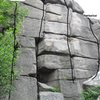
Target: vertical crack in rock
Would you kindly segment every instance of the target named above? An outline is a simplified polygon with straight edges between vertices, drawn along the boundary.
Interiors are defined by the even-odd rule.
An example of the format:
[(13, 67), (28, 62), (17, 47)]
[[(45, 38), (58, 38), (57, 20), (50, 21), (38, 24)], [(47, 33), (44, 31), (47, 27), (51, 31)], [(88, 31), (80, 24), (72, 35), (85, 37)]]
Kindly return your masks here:
[(93, 24), (90, 18), (87, 19), (89, 19), (90, 27), (91, 31), (97, 42), (97, 46), (98, 52), (97, 51), (98, 55), (98, 58), (97, 56), (98, 62), (97, 61), (98, 65), (97, 68), (98, 66), (97, 71), (94, 77), (93, 76), (93, 80), (98, 74), (100, 68), (99, 68), (100, 56), (99, 58), (100, 54), (100, 49), (99, 51), (100, 47), (99, 44), (100, 46), (99, 41), (99, 40), (95, 33), (94, 32), (92, 28), (92, 24)]
[(43, 2), (43, 11), (41, 21), (40, 23), (39, 36), (36, 41), (36, 60), (37, 70), (37, 74), (36, 72), (37, 76), (37, 90), (38, 94), (37, 99), (39, 100), (40, 96), (39, 98), (39, 84), (38, 86), (39, 79), (38, 66), (37, 56), (38, 54), (38, 45), (41, 40), (40, 36), (41, 38), (41, 34), (43, 23), (44, 18), (45, 14), (45, 9), (44, 8), (45, 6)]
[(67, 44), (69, 53), (70, 59), (71, 68), (72, 72), (71, 70), (72, 76), (72, 78), (73, 84), (75, 79), (74, 74), (74, 67), (72, 63), (72, 59), (71, 52), (69, 44), (69, 37), (68, 39), (69, 32), (68, 28), (69, 30), (68, 26), (69, 28), (69, 22), (68, 24), (69, 20), (69, 8), (65, 0), (64, 0), (66, 8), (68, 9), (67, 18)]

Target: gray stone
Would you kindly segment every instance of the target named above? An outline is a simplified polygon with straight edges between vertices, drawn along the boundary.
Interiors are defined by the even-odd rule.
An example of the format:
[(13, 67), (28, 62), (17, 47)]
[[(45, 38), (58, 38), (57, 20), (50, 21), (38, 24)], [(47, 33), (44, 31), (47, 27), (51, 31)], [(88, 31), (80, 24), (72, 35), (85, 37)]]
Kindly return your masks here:
[(63, 10), (67, 12), (65, 7), (63, 5), (55, 4), (48, 4), (46, 10), (46, 12), (52, 13), (57, 15), (61, 15), (62, 13), (62, 9), (64, 8), (66, 10)]
[(63, 53), (68, 53), (66, 54), (70, 53), (68, 51), (67, 41), (67, 37), (63, 35), (59, 35), (49, 34), (45, 34), (45, 38), (40, 42), (38, 46), (39, 48), (38, 47), (39, 51), (38, 53), (40, 54), (42, 52), (49, 51)]
[(43, 68), (48, 69), (52, 69), (65, 68), (70, 68), (70, 66), (69, 57), (67, 56), (51, 55), (42, 55), (38, 57), (38, 65), (39, 69), (45, 69)]
[[(54, 5), (50, 4), (48, 5), (47, 6), (46, 14), (45, 18), (47, 21), (51, 21), (55, 22), (56, 20), (56, 22), (67, 23), (67, 14), (68, 11), (66, 7), (62, 5), (56, 4), (52, 4)], [(69, 16), (69, 22), (68, 23), (70, 23), (71, 22), (72, 10), (71, 8), (69, 12), (70, 13)]]
[[(75, 69), (73, 70), (74, 74), (74, 77), (77, 79), (85, 79), (91, 77), (95, 74), (95, 71), (85, 70), (79, 69)], [(60, 79), (72, 79), (72, 76), (71, 69), (59, 69), (58, 72), (59, 76), (58, 74), (59, 78)]]
[(79, 97), (83, 89), (82, 88), (83, 82), (87, 79), (84, 79), (80, 80), (75, 80), (73, 84), (73, 81), (63, 80), (59, 80), (48, 82), (48, 85), (50, 85), (54, 87), (56, 87), (60, 89), (61, 93), (63, 93), (64, 97), (66, 98), (70, 97), (68, 98), (75, 97)]
[(78, 13), (83, 14), (84, 12), (80, 5), (76, 2), (77, 1), (72, 0), (72, 7), (73, 11)]
[(21, 47), (30, 48), (35, 48), (35, 38), (30, 37), (20, 36), (19, 39), (19, 43)]
[(64, 35), (60, 35), (52, 34), (45, 34), (45, 39), (51, 39), (62, 40), (66, 40), (68, 38)]
[(75, 96), (73, 97), (67, 98), (69, 97), (65, 98), (63, 99), (65, 100), (81, 100), (82, 98), (83, 97)]
[(56, 4), (64, 4), (64, 1), (62, 0), (46, 0), (45, 3), (49, 3)]
[[(39, 68), (55, 69), (64, 68), (68, 68), (66, 69), (71, 68), (70, 61), (70, 60), (69, 56), (62, 56), (56, 55), (52, 55), (48, 54), (50, 55), (46, 54), (48, 55), (44, 54), (46, 55), (42, 55), (38, 57), (38, 64)], [(88, 70), (92, 70), (96, 71), (97, 65), (97, 60), (93, 59), (84, 58), (78, 57), (73, 57), (72, 59), (72, 63), (75, 69), (81, 69)]]
[(30, 5), (28, 6), (33, 6), (34, 8), (43, 9), (43, 4), (41, 0), (25, 0), (25, 3), (28, 4)]
[[(67, 24), (63, 23), (54, 22), (50, 22), (46, 21), (45, 24), (45, 30), (44, 28), (45, 32), (46, 32), (58, 34), (67, 34)], [(70, 34), (70, 29), (69, 32)]]
[(96, 41), (96, 40), (93, 35), (90, 29), (90, 24), (88, 19), (84, 16), (80, 14), (76, 13), (73, 12), (72, 15), (72, 20), (70, 25), (71, 27), (71, 35), (73, 36), (80, 37), (84, 39), (95, 41)]
[[(64, 80), (71, 79), (72, 79), (72, 72), (71, 71), (73, 70), (69, 69), (60, 69), (53, 71), (49, 73), (42, 73), (40, 74), (40, 78), (41, 80), (46, 82), (46, 81), (50, 82), (51, 81), (60, 80), (64, 79), (62, 80), (66, 79)], [(77, 79), (84, 79), (92, 77), (96, 72), (96, 71), (87, 70), (79, 69), (74, 69), (73, 72), (75, 74), (73, 74), (76, 80)]]
[[(57, 4), (61, 4), (66, 5), (67, 4), (67, 6), (73, 9), (73, 11), (77, 12), (78, 13), (83, 14), (85, 12), (83, 10), (78, 3), (73, 0), (65, 0), (65, 1), (63, 0), (47, 0), (44, 2), (48, 3)], [(64, 3), (66, 2), (66, 4)]]
[[(26, 6), (28, 5), (21, 4), (22, 7), (23, 5), (23, 9), (24, 7), (27, 11), (27, 17), (29, 17), (35, 19), (41, 19), (43, 14), (43, 11), (37, 8), (30, 6)], [(39, 1), (40, 1), (41, 0), (39, 0)], [(38, 7), (39, 7), (39, 6), (38, 5)]]
[[(100, 71), (98, 72), (97, 76), (95, 77), (95, 75), (91, 78), (84, 82), (83, 84), (87, 86), (100, 86)], [(95, 78), (94, 77), (95, 77)]]
[(40, 92), (40, 100), (64, 100), (63, 95), (61, 93), (51, 92)]
[(55, 88), (43, 83), (38, 82), (39, 87), (39, 91), (50, 91), (55, 89)]
[[(47, 51), (52, 52), (50, 51), (55, 52), (61, 53), (68, 54), (69, 54), (68, 44), (69, 43), (69, 47), (70, 47), (71, 54), (73, 54), (77, 56), (81, 56), (93, 58), (97, 58), (98, 57), (98, 53), (97, 53), (98, 51), (97, 44), (90, 42), (82, 40), (76, 39), (77, 38), (72, 38), (68, 39), (68, 43), (67, 42), (66, 36), (56, 35), (55, 36), (59, 38), (59, 39), (53, 37), (54, 35), (48, 34), (48, 36), (45, 36), (44, 40), (39, 43), (39, 53)], [(50, 37), (52, 36), (52, 38), (49, 38), (50, 35)], [(60, 39), (61, 38), (63, 37), (63, 39)]]
[(93, 31), (97, 37), (99, 41), (100, 44), (100, 22), (98, 22), (92, 25), (92, 27)]
[(19, 78), (14, 81), (15, 90), (11, 93), (11, 99), (9, 100), (37, 100), (37, 82), (35, 78), (29, 77), (24, 77), (20, 76)]
[[(30, 18), (26, 18), (23, 23), (22, 26), (22, 30), (21, 28), (22, 32), (21, 30), (21, 35), (26, 36), (35, 37), (39, 37), (40, 28), (41, 22), (41, 20), (32, 19)], [(42, 29), (41, 31), (41, 36), (42, 34)], [(43, 30), (43, 27), (42, 28)]]
[(97, 68), (97, 60), (85, 58), (78, 57), (74, 57), (73, 60), (74, 69), (75, 68), (83, 69), (90, 70), (94, 70), (94, 72)]
[(100, 20), (92, 18), (90, 18), (91, 22), (94, 24), (95, 24), (99, 23), (100, 25)]
[(20, 75), (25, 75), (32, 74), (36, 73), (36, 55), (35, 57), (36, 53), (35, 55), (35, 49), (23, 48), (21, 48), (20, 56), (19, 56), (16, 64), (17, 70), (18, 71)]
[[(72, 47), (71, 46), (72, 50), (71, 49), (72, 53), (73, 54), (83, 56), (93, 58), (98, 58), (98, 49), (97, 44), (92, 42), (81, 40), (75, 38), (71, 38), (71, 40), (70, 44)], [(91, 51), (91, 49), (92, 49), (92, 50)]]

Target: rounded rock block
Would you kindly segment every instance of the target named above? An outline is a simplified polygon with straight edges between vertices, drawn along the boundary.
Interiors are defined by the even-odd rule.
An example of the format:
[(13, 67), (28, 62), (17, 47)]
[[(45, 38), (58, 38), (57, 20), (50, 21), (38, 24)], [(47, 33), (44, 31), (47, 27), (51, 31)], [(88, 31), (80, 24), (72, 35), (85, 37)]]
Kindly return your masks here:
[(40, 70), (46, 69), (50, 70), (62, 68), (70, 68), (70, 66), (69, 57), (67, 56), (51, 55), (40, 55), (42, 56), (38, 56), (38, 66)]
[(44, 0), (42, 0), (44, 3), (48, 3), (55, 4), (59, 4), (66, 5), (67, 3), (67, 6), (73, 10), (73, 11), (78, 13), (83, 14), (84, 12), (82, 8), (78, 3), (73, 0), (64, 0), (66, 1), (62, 0), (45, 0), (46, 1), (44, 2)]

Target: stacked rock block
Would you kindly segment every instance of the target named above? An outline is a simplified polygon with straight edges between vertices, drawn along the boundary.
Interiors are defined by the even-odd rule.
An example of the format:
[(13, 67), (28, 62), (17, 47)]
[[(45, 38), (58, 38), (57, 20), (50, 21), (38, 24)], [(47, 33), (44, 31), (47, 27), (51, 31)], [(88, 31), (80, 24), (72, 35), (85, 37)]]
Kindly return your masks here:
[[(43, 31), (44, 37), (40, 43), (38, 45), (38, 66), (39, 80), (42, 82), (60, 89), (60, 92), (64, 94), (65, 100), (81, 100), (80, 95), (82, 91), (82, 86), (84, 81), (91, 77), (96, 73), (98, 61), (98, 51), (96, 38), (94, 36), (90, 26), (91, 25), (95, 27), (95, 22), (91, 19), (94, 23), (90, 23), (89, 19), (85, 16), (83, 14), (84, 12), (80, 6), (74, 1), (70, 0), (66, 0), (66, 5), (64, 1), (65, 0), (46, 0), (45, 22)], [(96, 25), (99, 27), (100, 25)], [(99, 34), (96, 32), (97, 33), (99, 37)], [(95, 30), (97, 30), (96, 27)], [(67, 3), (67, 8), (66, 6)], [(70, 53), (69, 51), (70, 48)], [(73, 71), (72, 69), (73, 66)]]
[(42, 14), (42, 10), (43, 6), (42, 8), (43, 3), (39, 0), (25, 0), (25, 2), (22, 2), (21, 5), (22, 6), (26, 9), (28, 14), (25, 19), (23, 23), (20, 36), (19, 35), (18, 39), (20, 46), (20, 50), (18, 59), (16, 64), (16, 68), (18, 73), (18, 77), (17, 78), (14, 82), (15, 87), (14, 91), (12, 91), (11, 95), (11, 99), (9, 100), (37, 100), (37, 80), (36, 76), (37, 72), (36, 59), (36, 51), (35, 38), (38, 37), (39, 37), (39, 31), (40, 25)]
[[(100, 70), (98, 73), (91, 78), (90, 78), (83, 83), (83, 89), (86, 90), (89, 88), (100, 87)], [(100, 44), (100, 36), (99, 38), (100, 30), (100, 21), (98, 20), (92, 19), (93, 26), (92, 24), (92, 26), (94, 31), (98, 38)], [(100, 94), (99, 92), (99, 95), (97, 95), (95, 96), (96, 100), (100, 100)]]
[[(43, 92), (39, 91), (38, 88), (38, 81), (52, 86), (58, 89), (59, 91), (60, 92), (64, 94), (65, 100), (80, 100), (80, 96), (82, 89), (83, 82), (92, 76), (96, 73), (97, 65), (98, 52), (97, 47), (96, 40), (91, 31), (89, 19), (83, 15), (84, 12), (80, 6), (73, 0), (46, 0), (41, 0), (25, 0), (25, 2), (22, 2), (22, 6), (28, 9), (28, 14), (25, 19), (23, 23), (22, 28), (21, 35), (18, 37), (20, 46), (20, 53), (19, 57), (17, 61), (16, 67), (18, 70), (19, 75), (15, 81), (14, 82), (15, 87), (15, 91), (12, 92), (11, 96), (11, 100), (38, 100), (38, 93), (40, 92), (40, 100), (63, 100), (63, 98), (62, 94), (49, 92)], [(92, 26), (94, 31), (99, 38), (100, 39), (99, 33), (100, 25), (99, 21), (95, 20), (92, 20)], [(43, 5), (42, 1), (45, 3), (44, 12), (44, 19), (43, 16)], [(41, 39), (38, 44), (35, 40), (39, 40), (41, 37)], [(72, 66), (71, 64), (72, 61)], [(73, 66), (73, 71), (72, 69)], [(72, 76), (73, 73), (73, 78)]]

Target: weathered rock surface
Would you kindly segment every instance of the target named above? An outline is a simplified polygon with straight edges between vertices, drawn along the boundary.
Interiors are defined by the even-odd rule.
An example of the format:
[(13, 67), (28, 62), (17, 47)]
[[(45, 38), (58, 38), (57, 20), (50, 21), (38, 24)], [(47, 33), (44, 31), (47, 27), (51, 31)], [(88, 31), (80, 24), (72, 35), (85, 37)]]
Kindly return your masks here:
[(51, 92), (40, 92), (40, 100), (64, 100), (63, 95), (61, 93)]
[[(38, 19), (38, 20), (42, 18), (43, 11), (42, 11), (43, 8), (42, 6), (43, 4), (41, 4), (41, 7), (40, 6), (36, 6), (36, 2), (34, 2), (34, 0), (31, 1), (34, 2), (33, 7), (32, 4), (30, 5), (21, 4), (21, 6), (23, 6), (23, 8), (25, 8), (27, 12), (27, 14), (26, 17), (32, 18), (31, 19)], [(36, 1), (40, 1), (40, 0), (36, 0)], [(27, 0), (26, 0), (27, 1)], [(37, 3), (38, 4), (38, 3)], [(40, 8), (39, 7), (40, 7)]]
[[(49, 81), (47, 82), (58, 80), (63, 80), (61, 79), (66, 80), (70, 79), (71, 81), (72, 77), (72, 70), (70, 69), (59, 69), (54, 71), (53, 71), (49, 73), (40, 73), (40, 80), (45, 82)], [(73, 71), (75, 79), (84, 79), (92, 77), (96, 72), (96, 71), (85, 70), (81, 69), (74, 69)]]
[(66, 5), (67, 3), (67, 6), (73, 9), (73, 11), (77, 12), (78, 13), (83, 14), (85, 12), (83, 10), (78, 3), (73, 0), (64, 0), (66, 1), (62, 0), (46, 0), (45, 3), (60, 4)]
[(70, 68), (70, 66), (69, 57), (67, 56), (51, 55), (42, 55), (38, 57), (38, 65), (39, 69), (44, 69), (44, 68), (48, 69), (52, 69), (65, 68)]
[[(89, 78), (91, 77), (95, 74), (97, 67), (97, 56), (98, 58), (97, 44), (93, 42), (97, 42), (91, 31), (90, 27), (90, 23), (88, 19), (83, 15), (84, 11), (83, 10), (79, 5), (78, 3), (73, 0), (65, 0), (67, 5), (69, 8), (69, 15), (68, 13), (68, 9), (65, 5), (65, 4), (64, 0), (46, 0), (46, 4), (44, 8), (44, 17), (43, 22), (40, 20), (43, 16), (43, 5), (42, 0), (25, 0), (22, 5), (26, 8), (28, 9), (28, 14), (25, 19), (23, 23), (22, 28), (21, 35), (19, 39), (21, 50), (19, 58), (16, 65), (21, 76), (17, 78), (14, 82), (16, 89), (14, 92), (12, 92), (11, 100), (37, 100), (37, 82), (35, 78), (29, 77), (25, 77), (31, 74), (39, 75), (38, 76), (38, 80), (41, 82), (45, 82), (43, 83), (39, 83), (39, 89), (43, 91), (48, 91), (51, 89), (55, 89), (52, 87), (58, 87), (61, 92), (62, 93), (46, 92), (40, 92), (40, 100), (65, 100), (77, 100), (81, 100), (80, 96), (82, 89), (83, 81), (85, 86), (92, 85), (99, 85), (100, 83), (100, 78), (98, 75), (94, 80), (90, 80), (86, 81), (88, 77)], [(100, 42), (100, 35), (99, 37), (100, 29), (100, 22), (96, 20), (92, 20), (92, 27)], [(71, 56), (72, 63), (74, 68), (73, 72), (75, 79), (76, 79), (74, 84), (72, 81), (72, 76), (70, 60), (67, 39), (67, 31), (69, 36), (70, 34), (71, 36), (68, 40), (70, 48), (71, 54), (74, 56)], [(35, 43), (35, 38), (39, 38), (40, 27), (41, 29), (41, 36), (42, 38), (44, 34), (44, 38), (39, 41), (39, 45)], [(36, 56), (36, 50), (35, 52), (37, 45), (38, 47), (38, 56), (37, 58)], [(37, 74), (36, 71), (38, 71), (39, 72)], [(42, 22), (42, 26), (41, 27), (41, 22)], [(36, 63), (36, 57), (37, 61)], [(64, 99), (63, 97), (64, 94)], [(38, 70), (37, 69), (38, 66)]]
[(93, 31), (98, 38), (99, 41), (98, 41), (100, 44), (100, 21), (96, 20), (94, 21), (93, 19), (94, 24), (92, 24)]
[[(28, 18), (26, 18), (23, 23), (22, 28), (22, 34), (20, 35), (24, 36), (37, 37), (39, 37), (39, 33), (41, 24), (41, 20), (34, 19)], [(41, 32), (42, 32), (42, 31), (41, 30)], [(42, 33), (41, 34), (42, 36)]]
[(67, 41), (67, 37), (63, 35), (58, 35), (50, 34), (46, 34), (44, 39), (40, 42), (38, 46), (39, 48), (39, 53), (38, 51), (39, 54), (46, 51), (51, 52), (49, 51), (53, 52), (64, 53), (68, 54), (68, 50)]
[(96, 41), (96, 40), (92, 33), (90, 29), (90, 24), (88, 19), (84, 16), (80, 14), (76, 13), (72, 13), (72, 18), (70, 26), (71, 26), (71, 35), (74, 36), (83, 38), (89, 40)]
[[(72, 3), (71, 5), (72, 5), (73, 12), (76, 12), (82, 14), (85, 12), (83, 10), (77, 2), (73, 0), (69, 0), (73, 2)], [(68, 0), (67, 0), (67, 1), (68, 1)]]
[[(57, 55), (44, 54), (46, 55), (42, 55), (38, 57), (38, 65), (40, 69), (42, 68), (53, 69), (66, 68), (68, 68), (66, 69), (71, 68), (70, 62), (69, 58), (70, 60), (69, 56), (65, 56), (67, 55), (63, 56)], [(79, 69), (78, 68), (80, 69), (89, 70), (96, 70), (97, 66), (97, 60), (93, 59), (84, 58), (78, 57), (73, 57), (72, 60), (73, 65), (75, 69)]]
[(39, 91), (48, 91), (56, 89), (55, 88), (50, 86), (49, 86), (46, 84), (39, 82), (38, 83), (39, 87)]
[[(51, 52), (69, 54), (69, 50), (70, 49), (72, 55), (87, 57), (93, 58), (97, 58), (98, 56), (98, 48), (96, 43), (94, 43), (87, 41), (81, 40), (74, 38), (72, 38), (68, 39), (68, 40), (67, 42), (67, 37), (66, 36), (56, 35), (55, 36), (50, 34), (49, 34), (47, 35), (46, 35), (44, 39), (39, 43), (39, 53), (44, 52), (46, 51)], [(69, 48), (68, 47), (68, 43), (69, 45), (70, 48)], [(49, 38), (49, 37), (53, 37), (54, 38)], [(57, 38), (54, 37), (56, 36)], [(92, 51), (91, 49), (92, 47)], [(62, 38), (64, 39), (61, 39)]]
[(14, 81), (15, 89), (12, 93), (11, 98), (11, 100), (37, 100), (37, 86), (36, 79), (34, 78), (28, 77), (24, 77), (20, 76), (19, 78)]
[(35, 48), (35, 38), (23, 36), (20, 36), (19, 39), (19, 44), (21, 47), (30, 48)]
[[(67, 23), (67, 16), (66, 18), (67, 14), (67, 10), (68, 11), (65, 6), (57, 4), (52, 4), (54, 5), (50, 4), (48, 5), (47, 6), (45, 18), (45, 20), (49, 21), (53, 21), (56, 22), (54, 21), (58, 22)], [(70, 23), (72, 11), (70, 8), (70, 15), (69, 13), (70, 17), (69, 22)]]
[[(45, 30), (44, 30), (46, 33), (55, 33), (55, 34), (67, 34), (67, 24), (64, 23), (58, 23), (58, 22), (49, 22), (47, 21), (45, 22)], [(70, 31), (70, 30), (69, 30)], [(70, 32), (69, 33), (70, 33)]]
[[(48, 82), (48, 84), (55, 87), (59, 87), (61, 92), (61, 94), (62, 92), (65, 98), (69, 98), (73, 97), (73, 98), (72, 100), (75, 98), (74, 97), (80, 97), (81, 91), (83, 90), (82, 87), (83, 82), (87, 79), (83, 79), (81, 80), (77, 80), (73, 83), (72, 81), (64, 80), (59, 80)], [(67, 91), (69, 92), (66, 92)]]
[(64, 100), (81, 100), (81, 97), (77, 96), (73, 96), (75, 97), (68, 97), (66, 98), (65, 96)]
[(32, 0), (25, 0), (25, 3), (29, 5), (27, 6), (30, 6), (34, 8), (43, 9), (43, 4), (41, 0), (34, 0), (36, 1)]
[(73, 61), (74, 68), (76, 68), (88, 70), (96, 70), (97, 68), (97, 60), (93, 59), (83, 58), (79, 57), (75, 57), (74, 56)]
[[(88, 41), (80, 40), (75, 38), (71, 38), (71, 44), (70, 42), (71, 48), (74, 48), (70, 51), (72, 51), (72, 54), (79, 55), (79, 56), (83, 56), (93, 58), (98, 58), (98, 48), (96, 43), (93, 43)], [(91, 49), (92, 49), (92, 50), (91, 51)]]
[(36, 62), (35, 49), (27, 48), (21, 48), (20, 55), (18, 58), (16, 65), (17, 68), (20, 75), (36, 74), (34, 73), (36, 73)]
[[(86, 85), (86, 86), (100, 86), (100, 72), (98, 72), (97, 76), (95, 77), (95, 75), (91, 78), (90, 79), (84, 82), (84, 85)], [(94, 77), (95, 77), (95, 78)], [(94, 78), (94, 79), (93, 78)]]

